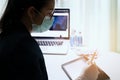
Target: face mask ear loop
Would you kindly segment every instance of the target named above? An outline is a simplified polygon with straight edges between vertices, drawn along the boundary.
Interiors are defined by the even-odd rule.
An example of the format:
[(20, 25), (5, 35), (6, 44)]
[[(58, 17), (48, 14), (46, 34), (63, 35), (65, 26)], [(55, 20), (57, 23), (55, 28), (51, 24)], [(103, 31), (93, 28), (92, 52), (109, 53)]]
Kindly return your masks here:
[(37, 13), (35, 14), (39, 14), (41, 16), (45, 16), (43, 14), (36, 9), (33, 10)]

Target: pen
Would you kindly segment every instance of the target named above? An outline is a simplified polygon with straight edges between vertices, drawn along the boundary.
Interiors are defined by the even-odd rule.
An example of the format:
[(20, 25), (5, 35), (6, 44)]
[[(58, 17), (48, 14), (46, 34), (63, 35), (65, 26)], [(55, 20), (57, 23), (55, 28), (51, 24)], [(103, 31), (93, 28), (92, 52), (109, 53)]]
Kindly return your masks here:
[(93, 54), (91, 59), (90, 62), (92, 64), (94, 59), (96, 55), (96, 52), (93, 53), (95, 54)]

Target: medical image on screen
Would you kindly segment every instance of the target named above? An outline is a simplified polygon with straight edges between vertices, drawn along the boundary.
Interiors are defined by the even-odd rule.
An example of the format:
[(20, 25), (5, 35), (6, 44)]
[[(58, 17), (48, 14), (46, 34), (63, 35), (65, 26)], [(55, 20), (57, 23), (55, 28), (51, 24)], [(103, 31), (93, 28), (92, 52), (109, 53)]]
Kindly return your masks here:
[(50, 29), (51, 30), (64, 31), (67, 29), (67, 16), (54, 16), (54, 19), (53, 24)]

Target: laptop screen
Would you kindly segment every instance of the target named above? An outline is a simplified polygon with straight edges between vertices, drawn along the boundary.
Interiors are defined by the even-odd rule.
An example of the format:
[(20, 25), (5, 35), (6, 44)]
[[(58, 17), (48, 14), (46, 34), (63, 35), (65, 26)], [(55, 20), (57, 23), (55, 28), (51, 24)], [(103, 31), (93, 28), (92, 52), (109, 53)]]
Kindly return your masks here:
[(69, 39), (70, 35), (70, 10), (68, 9), (62, 9), (58, 8), (60, 9), (55, 9), (54, 11), (53, 18), (52, 16), (53, 21), (52, 25), (49, 30), (41, 33), (40, 31), (39, 33), (39, 28), (35, 29), (34, 28), (31, 34), (33, 37), (38, 38), (46, 38), (51, 39), (49, 38), (53, 38), (57, 39), (55, 38)]

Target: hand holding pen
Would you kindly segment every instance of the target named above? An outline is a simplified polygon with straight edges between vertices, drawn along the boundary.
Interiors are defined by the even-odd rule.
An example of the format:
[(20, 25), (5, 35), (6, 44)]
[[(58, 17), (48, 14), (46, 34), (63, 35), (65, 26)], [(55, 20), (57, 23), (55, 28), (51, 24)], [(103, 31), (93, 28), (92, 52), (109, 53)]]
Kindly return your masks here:
[(84, 55), (83, 54), (83, 58), (87, 61), (88, 65), (84, 70), (82, 75), (81, 75), (75, 80), (97, 80), (99, 72), (96, 64), (95, 65), (95, 61), (94, 61), (96, 56), (96, 52), (95, 51), (89, 59), (88, 57), (90, 56)]

